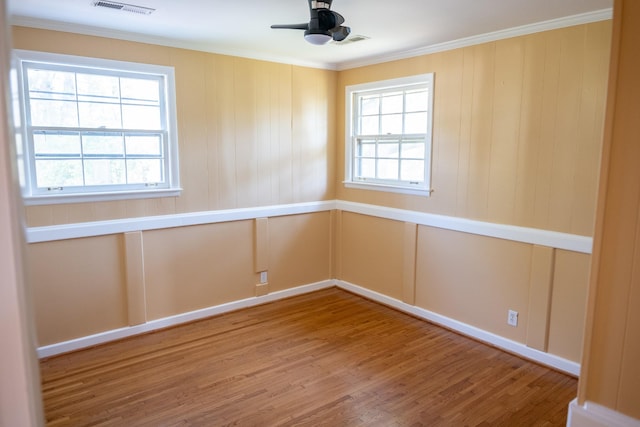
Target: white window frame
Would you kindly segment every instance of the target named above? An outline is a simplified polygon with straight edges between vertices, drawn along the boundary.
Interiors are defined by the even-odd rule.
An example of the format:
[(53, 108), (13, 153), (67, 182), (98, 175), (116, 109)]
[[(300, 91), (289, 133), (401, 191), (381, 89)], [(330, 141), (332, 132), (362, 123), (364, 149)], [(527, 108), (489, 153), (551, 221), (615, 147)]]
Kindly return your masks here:
[[(176, 100), (174, 67), (58, 54), (15, 49), (13, 53), (12, 83), (14, 87), (14, 104), (16, 137), (20, 178), (25, 205), (37, 205), (149, 198), (178, 196), (181, 192), (179, 173)], [(164, 157), (163, 168), (164, 182), (145, 184), (124, 184), (116, 186), (85, 186), (68, 189), (55, 188), (48, 192), (38, 188), (35, 180), (33, 140), (32, 136), (35, 130), (31, 127), (27, 101), (27, 86), (24, 67), (34, 63), (45, 63), (61, 69), (68, 67), (72, 72), (84, 69), (98, 71), (104, 75), (131, 76), (152, 76), (160, 81), (162, 90), (161, 115), (162, 129), (149, 132), (162, 134)], [(88, 128), (76, 128), (81, 132), (92, 131)]]
[[(433, 126), (434, 72), (424, 74), (367, 83), (347, 86), (345, 90), (345, 115), (345, 179), (342, 183), (348, 188), (352, 188), (383, 191), (424, 196), (429, 197), (432, 191), (431, 184), (432, 130)], [(427, 128), (424, 135), (425, 149), (424, 162), (425, 168), (424, 181), (420, 183), (411, 183), (400, 181), (391, 181), (360, 179), (354, 178), (355, 168), (355, 156), (357, 140), (357, 110), (356, 99), (358, 95), (369, 93), (378, 93), (395, 89), (407, 89), (412, 86), (426, 86), (428, 90), (428, 101)]]

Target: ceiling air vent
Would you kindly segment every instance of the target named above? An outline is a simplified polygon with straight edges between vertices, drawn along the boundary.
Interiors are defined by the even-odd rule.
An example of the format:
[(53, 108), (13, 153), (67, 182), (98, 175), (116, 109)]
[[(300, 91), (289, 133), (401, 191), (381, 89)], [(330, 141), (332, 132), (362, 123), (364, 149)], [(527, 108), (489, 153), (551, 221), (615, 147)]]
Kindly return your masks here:
[(332, 44), (339, 45), (346, 45), (366, 40), (368, 40), (370, 37), (365, 36), (361, 35), (350, 35), (350, 36), (345, 39), (345, 40), (337, 42), (338, 41), (332, 41)]
[(92, 3), (94, 7), (101, 7), (139, 14), (148, 15), (155, 11), (155, 9), (146, 7), (128, 4), (110, 1), (99, 0)]

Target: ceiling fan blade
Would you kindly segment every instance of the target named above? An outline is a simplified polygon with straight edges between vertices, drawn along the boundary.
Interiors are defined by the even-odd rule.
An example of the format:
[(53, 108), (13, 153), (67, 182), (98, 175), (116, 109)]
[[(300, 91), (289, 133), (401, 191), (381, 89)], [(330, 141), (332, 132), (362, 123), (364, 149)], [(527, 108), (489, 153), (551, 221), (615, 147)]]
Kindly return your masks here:
[(338, 27), (342, 25), (345, 21), (344, 17), (340, 14), (336, 12), (332, 11), (331, 12), (335, 18), (335, 27)]
[(308, 23), (304, 23), (300, 24), (281, 24), (271, 25), (271, 27), (269, 28), (276, 29), (292, 29), (307, 30), (308, 28)]
[(343, 41), (349, 35), (351, 31), (350, 27), (344, 26), (340, 26), (331, 30), (333, 40), (337, 42)]

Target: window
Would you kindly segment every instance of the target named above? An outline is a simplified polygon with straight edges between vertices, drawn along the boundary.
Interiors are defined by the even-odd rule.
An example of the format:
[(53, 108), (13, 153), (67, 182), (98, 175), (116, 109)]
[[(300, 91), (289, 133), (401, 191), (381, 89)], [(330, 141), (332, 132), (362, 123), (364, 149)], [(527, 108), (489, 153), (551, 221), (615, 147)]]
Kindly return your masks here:
[(433, 101), (433, 73), (346, 87), (346, 163), (345, 186), (352, 187), (424, 195), (430, 195), (430, 169)]
[(20, 168), (26, 204), (58, 203), (178, 195), (180, 190), (179, 185), (177, 150), (177, 134), (173, 68), (169, 67), (15, 50), (15, 70), (14, 83), (17, 87), (19, 116), (16, 125), (18, 133), (18, 152), (21, 158)]

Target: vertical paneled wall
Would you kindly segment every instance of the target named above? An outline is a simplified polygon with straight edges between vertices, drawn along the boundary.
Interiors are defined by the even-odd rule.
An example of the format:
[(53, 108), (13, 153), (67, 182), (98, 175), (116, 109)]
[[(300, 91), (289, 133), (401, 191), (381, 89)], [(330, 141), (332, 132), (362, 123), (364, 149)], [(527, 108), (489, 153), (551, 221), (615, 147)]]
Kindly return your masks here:
[[(34, 296), (34, 307), (39, 346), (44, 346), (152, 321), (258, 296), (259, 273), (256, 269), (256, 259), (266, 260), (260, 269), (268, 274), (268, 292), (280, 291), (331, 279), (331, 212), (322, 212), (187, 226), (31, 244), (28, 248), (28, 276)], [(264, 244), (256, 244), (264, 238)]]
[(603, 177), (600, 192), (597, 227), (594, 242), (594, 263), (591, 271), (590, 304), (587, 320), (587, 338), (585, 342), (582, 373), (579, 385), (579, 403), (592, 402), (637, 419), (635, 421), (627, 420), (629, 425), (637, 425), (640, 418), (640, 312), (640, 252), (640, 145), (638, 139), (640, 132), (640, 62), (638, 47), (640, 40), (640, 3), (632, 0), (616, 0), (614, 4), (614, 40), (612, 46), (612, 62), (602, 167)]
[[(402, 221), (344, 211), (336, 211), (336, 251), (341, 254), (337, 278), (456, 321), (575, 363), (580, 361), (586, 301), (586, 286), (589, 268), (590, 255), (566, 250), (426, 226)], [(518, 311), (518, 325), (514, 327), (507, 325), (507, 310)]]
[[(588, 236), (592, 235), (606, 90), (611, 23), (606, 21), (528, 35), (387, 63), (343, 71), (339, 75), (337, 112), (338, 116), (337, 199), (347, 200), (492, 222), (558, 231)], [(349, 85), (435, 71), (432, 184), (434, 191), (430, 198), (345, 188), (341, 184), (344, 178), (344, 87)]]
[(125, 278), (125, 258), (123, 254), (124, 245), (122, 237), (118, 235), (56, 241), (29, 245), (27, 255), (28, 279), (33, 297), (34, 309), (39, 346), (63, 341), (123, 327), (128, 324), (127, 293)]
[(26, 214), (28, 225), (35, 226), (236, 208), (261, 206), (334, 199), (335, 126), (333, 109), (336, 91), (336, 72), (274, 63), (188, 50), (52, 31), (14, 27), (14, 48), (174, 66), (176, 81), (181, 184), (184, 190), (181, 196), (153, 199), (27, 207)]

